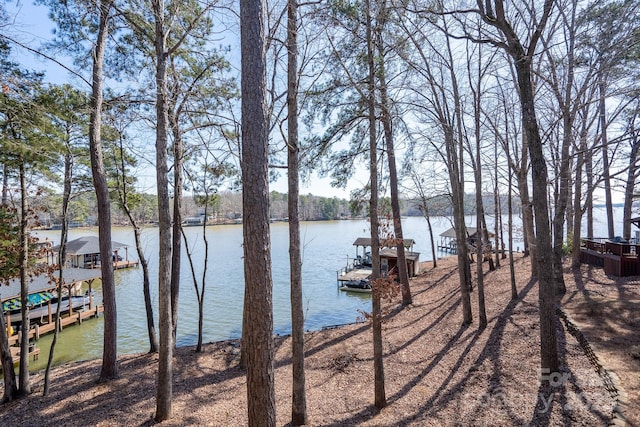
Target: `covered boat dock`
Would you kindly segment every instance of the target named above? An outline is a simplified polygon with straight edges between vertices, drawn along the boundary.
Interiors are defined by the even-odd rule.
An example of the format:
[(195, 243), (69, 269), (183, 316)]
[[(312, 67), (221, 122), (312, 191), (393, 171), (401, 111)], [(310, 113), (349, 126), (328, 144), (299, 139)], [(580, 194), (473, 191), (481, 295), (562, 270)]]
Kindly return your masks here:
[[(66, 249), (66, 266), (69, 268), (94, 269), (100, 268), (100, 252), (98, 236), (84, 236), (67, 242)], [(128, 245), (116, 241), (112, 241), (111, 248), (114, 269), (128, 268), (138, 266), (139, 261), (129, 259), (128, 249)], [(53, 252), (58, 252), (60, 248), (59, 245), (53, 248)]]
[[(347, 266), (337, 271), (337, 279), (339, 287), (343, 282), (358, 282), (368, 279), (372, 272), (370, 247), (371, 249), (371, 238), (360, 237), (355, 240), (353, 244), (356, 248), (356, 254), (354, 259), (347, 259)], [(381, 248), (380, 252), (381, 266), (381, 273), (384, 274), (394, 269), (397, 265), (397, 247), (393, 242), (389, 241), (386, 242), (381, 239)], [(415, 242), (413, 239), (404, 239), (405, 255), (409, 277), (419, 274), (419, 256), (420, 254), (411, 250)]]
[[(28, 336), (37, 340), (41, 334), (52, 332), (55, 328), (54, 318), (58, 301), (61, 305), (61, 316), (59, 328), (76, 323), (81, 323), (84, 319), (97, 316), (104, 311), (103, 306), (95, 303), (93, 299), (92, 285), (94, 281), (101, 278), (100, 273), (94, 270), (71, 268), (63, 270), (63, 295), (57, 295), (57, 285), (55, 281), (59, 276), (59, 270), (54, 271), (51, 275), (43, 274), (32, 278), (28, 285), (29, 289), (29, 308), (37, 316), (30, 316), (30, 324), (28, 330)], [(10, 332), (15, 331), (19, 326), (22, 331), (20, 311), (22, 307), (20, 296), (20, 279), (12, 279), (7, 286), (0, 286), (0, 302), (7, 325), (11, 325)], [(18, 343), (23, 333), (11, 333), (9, 339), (9, 345)], [(78, 294), (83, 283), (89, 285), (86, 297)]]

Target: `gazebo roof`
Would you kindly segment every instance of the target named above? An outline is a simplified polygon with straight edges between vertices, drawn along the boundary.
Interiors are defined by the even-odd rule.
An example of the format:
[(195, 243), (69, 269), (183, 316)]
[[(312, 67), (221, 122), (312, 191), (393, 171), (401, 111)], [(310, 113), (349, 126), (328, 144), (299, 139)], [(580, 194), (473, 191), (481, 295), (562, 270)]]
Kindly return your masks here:
[[(98, 237), (96, 236), (84, 236), (67, 242), (67, 254), (72, 255), (79, 255), (100, 253)], [(111, 242), (111, 251), (128, 247), (128, 245), (114, 241)], [(58, 245), (53, 248), (54, 251), (58, 251), (60, 246)]]

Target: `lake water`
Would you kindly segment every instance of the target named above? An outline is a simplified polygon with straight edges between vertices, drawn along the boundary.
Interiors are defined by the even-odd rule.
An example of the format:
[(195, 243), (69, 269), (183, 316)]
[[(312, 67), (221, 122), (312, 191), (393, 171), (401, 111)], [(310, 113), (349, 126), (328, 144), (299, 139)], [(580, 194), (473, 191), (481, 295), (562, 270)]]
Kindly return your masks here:
[[(345, 266), (348, 259), (356, 255), (353, 243), (358, 237), (368, 237), (370, 233), (366, 220), (345, 220), (341, 221), (306, 222), (301, 223), (301, 243), (303, 254), (303, 298), (306, 330), (316, 330), (329, 326), (354, 322), (358, 319), (362, 310), (370, 311), (370, 295), (338, 291), (336, 281), (336, 271)], [(242, 235), (242, 225), (207, 226), (210, 253), (205, 294), (204, 343), (240, 337), (244, 290)], [(142, 268), (115, 271), (118, 324), (118, 354), (144, 352), (148, 350), (145, 312), (142, 289)], [(274, 332), (280, 334), (290, 333), (288, 223), (272, 223), (271, 228), (273, 287)], [(55, 364), (102, 357), (103, 320), (99, 317), (65, 329), (59, 336), (54, 359)], [(177, 346), (194, 345), (197, 339), (197, 303), (186, 254), (183, 258), (177, 338)], [(414, 251), (421, 253), (420, 261), (433, 260), (425, 218), (410, 217), (402, 220), (404, 236), (415, 240)], [(157, 250), (158, 228), (148, 228), (143, 231), (142, 239), (145, 255), (150, 263), (152, 298), (157, 321)], [(201, 276), (203, 257), (202, 227), (186, 227), (185, 232), (194, 257), (199, 280)], [(113, 228), (112, 239), (129, 245), (129, 259), (137, 259), (132, 229), (128, 228)], [(37, 344), (41, 351), (40, 358), (31, 365), (34, 370), (45, 368), (51, 341), (53, 334), (42, 336)], [(451, 227), (449, 218), (437, 217), (432, 219), (436, 246), (440, 233)], [(88, 235), (97, 235), (97, 228), (70, 230), (69, 240)], [(38, 231), (37, 235), (42, 239), (59, 240), (60, 231)], [(475, 226), (475, 218), (467, 217), (467, 225)], [(98, 301), (102, 301), (99, 287), (94, 291)], [(521, 237), (513, 246), (522, 250)]]

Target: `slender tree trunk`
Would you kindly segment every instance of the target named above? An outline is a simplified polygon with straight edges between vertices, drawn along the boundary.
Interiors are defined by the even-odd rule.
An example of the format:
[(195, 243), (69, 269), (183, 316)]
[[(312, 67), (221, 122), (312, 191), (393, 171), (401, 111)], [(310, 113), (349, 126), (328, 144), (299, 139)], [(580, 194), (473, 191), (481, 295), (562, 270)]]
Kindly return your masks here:
[(99, 24), (94, 54), (92, 78), (91, 112), (89, 137), (92, 173), (98, 208), (98, 227), (104, 311), (104, 338), (102, 366), (100, 376), (101, 380), (115, 379), (118, 375), (117, 354), (117, 319), (114, 274), (112, 252), (110, 199), (109, 191), (103, 159), (101, 136), (101, 118), (103, 99), (102, 91), (103, 81), (103, 63), (108, 34), (108, 27), (112, 4), (112, 0), (104, 0), (99, 7)]
[[(504, 243), (503, 235), (501, 235), (502, 231), (502, 213), (500, 199), (498, 172), (498, 145), (496, 142), (494, 146), (494, 210), (495, 222), (494, 226), (495, 240), (495, 248), (494, 252), (495, 258), (495, 264), (496, 268), (500, 268), (500, 242)], [(504, 245), (502, 245), (502, 249), (504, 249)]]
[[(173, 107), (171, 107), (172, 113), (168, 115), (170, 126), (173, 131), (174, 146), (173, 147), (174, 160), (173, 169), (174, 179), (173, 218), (172, 235), (171, 286), (171, 303), (172, 331), (174, 346), (176, 339), (178, 316), (178, 309), (181, 267), (182, 216), (183, 182), (183, 160), (184, 152), (182, 136), (179, 130), (177, 121), (173, 112)], [(206, 225), (206, 215), (205, 217), (205, 227)]]
[(427, 222), (427, 224), (429, 235), (430, 241), (431, 251), (433, 255), (433, 268), (437, 267), (436, 247), (433, 234), (433, 230), (430, 219), (430, 216), (428, 212), (428, 207), (427, 209), (425, 205), (423, 212), (424, 215)]
[(0, 358), (3, 371), (4, 391), (2, 400), (0, 403), (3, 403), (14, 400), (18, 395), (18, 390), (16, 382), (13, 360), (8, 342), (8, 331), (9, 327), (6, 323), (4, 312), (0, 311)]
[[(528, 174), (527, 171), (528, 167), (523, 164), (517, 174), (518, 186), (522, 210), (523, 222), (523, 235), (525, 243), (524, 256), (531, 256), (531, 277), (537, 277), (537, 248), (535, 244), (534, 219), (532, 203), (529, 194)], [(528, 146), (524, 149), (528, 150)], [(523, 157), (523, 163), (525, 160)]]
[(250, 427), (275, 426), (274, 355), (273, 330), (271, 253), (269, 229), (268, 152), (268, 114), (266, 106), (266, 52), (264, 28), (265, 10), (264, 0), (240, 0), (241, 39), (242, 147), (243, 220), (245, 290), (242, 341), (242, 349), (247, 375), (248, 422)]
[[(63, 273), (65, 268), (66, 252), (66, 248), (68, 237), (68, 207), (71, 196), (72, 184), (73, 158), (69, 148), (65, 156), (64, 177), (62, 204), (62, 219), (60, 243), (58, 254), (58, 268), (59, 272), (57, 290), (59, 301), (61, 300), (62, 292), (62, 288), (64, 284)], [(55, 327), (48, 358), (44, 378), (43, 396), (47, 396), (49, 390), (50, 380), (50, 372), (52, 367), (55, 350), (59, 333), (59, 329), (57, 326), (59, 321), (61, 304), (57, 304), (55, 319)]]
[(207, 230), (208, 207), (210, 200), (210, 196), (208, 191), (205, 187), (205, 196), (204, 219), (202, 232), (203, 232), (204, 251), (203, 270), (201, 280), (201, 287), (199, 291), (198, 290), (194, 274), (194, 283), (198, 297), (198, 339), (196, 348), (196, 352), (202, 352), (203, 347), (203, 333), (204, 311), (204, 306), (206, 287), (206, 278), (208, 269), (209, 249), (209, 242), (207, 236)]
[(631, 239), (631, 224), (630, 220), (632, 215), (632, 207), (634, 196), (636, 182), (636, 178), (638, 174), (638, 152), (640, 149), (640, 143), (637, 132), (634, 125), (637, 114), (629, 118), (631, 141), (631, 151), (630, 149), (627, 177), (625, 188), (623, 224), (623, 238), (627, 240)]
[(386, 398), (382, 338), (382, 322), (380, 290), (378, 286), (381, 264), (380, 258), (379, 229), (378, 194), (377, 146), (375, 97), (375, 62), (371, 0), (365, 0), (368, 79), (368, 98), (369, 142), (370, 160), (369, 164), (370, 174), (370, 209), (372, 269), (371, 279), (372, 287), (372, 323), (373, 345), (374, 377), (374, 404), (377, 409), (382, 409), (387, 405)]
[(119, 156), (120, 162), (119, 168), (121, 173), (121, 179), (119, 183), (119, 194), (121, 206), (128, 218), (134, 233), (134, 238), (136, 250), (140, 265), (143, 271), (143, 296), (145, 307), (147, 326), (147, 333), (149, 341), (149, 353), (158, 353), (158, 344), (153, 313), (153, 308), (151, 300), (149, 266), (143, 250), (141, 238), (141, 230), (139, 225), (133, 214), (129, 205), (129, 195), (128, 182), (126, 172), (124, 150), (121, 139), (119, 148), (121, 155)]
[(20, 236), (20, 246), (21, 246), (19, 258), (20, 268), (21, 327), (19, 381), (19, 396), (25, 396), (31, 393), (31, 389), (29, 371), (29, 353), (28, 355), (30, 321), (29, 317), (28, 290), (29, 279), (28, 278), (28, 258), (29, 254), (28, 235), (28, 200), (26, 179), (24, 162), (22, 160), (19, 167), (19, 174), (21, 194)]
[[(151, 300), (150, 281), (148, 261), (144, 255), (141, 238), (141, 232), (140, 228), (135, 221), (130, 222), (133, 226), (135, 243), (139, 261), (143, 271), (143, 294), (147, 325), (147, 331), (149, 342), (149, 353), (158, 353), (158, 342), (153, 314), (153, 308)], [(132, 218), (130, 215), (130, 221)]]
[(288, 150), (288, 208), (289, 226), (290, 290), (292, 325), (292, 392), (291, 425), (302, 425), (307, 424), (307, 411), (305, 381), (304, 326), (303, 295), (302, 288), (302, 266), (299, 215), (299, 157), (298, 122), (298, 76), (297, 15), (298, 7), (297, 0), (288, 0), (287, 40), (288, 52), (288, 83), (287, 96), (288, 116), (287, 120), (288, 132), (287, 138)]
[(581, 131), (580, 140), (580, 148), (577, 153), (575, 176), (574, 205), (573, 228), (572, 240), (573, 245), (572, 258), (572, 268), (577, 268), (581, 265), (580, 256), (581, 228), (583, 213), (581, 205), (582, 193), (582, 173), (584, 165), (584, 152), (587, 146), (586, 141), (586, 133)]
[(595, 189), (593, 175), (593, 154), (591, 150), (587, 150), (585, 153), (585, 171), (587, 187), (586, 192), (586, 198), (585, 202), (587, 217), (587, 238), (601, 237), (603, 236), (594, 236), (593, 200), (593, 193)]
[(172, 249), (170, 204), (168, 186), (168, 167), (167, 163), (168, 133), (167, 79), (166, 75), (167, 61), (167, 53), (165, 29), (165, 7), (164, 0), (152, 0), (152, 4), (155, 24), (156, 85), (156, 167), (158, 206), (159, 230), (158, 290), (159, 294), (159, 342), (158, 373), (156, 396), (156, 407), (155, 420), (159, 422), (169, 419), (172, 415), (173, 336), (171, 297), (171, 271)]
[(539, 291), (540, 320), (541, 368), (547, 369), (551, 372), (557, 372), (559, 368), (556, 335), (556, 313), (555, 284), (551, 256), (552, 250), (547, 197), (547, 171), (536, 117), (532, 83), (531, 78), (531, 58), (519, 55), (514, 56), (518, 80), (524, 128), (527, 137), (532, 168), (533, 196), (533, 203), (535, 211), (536, 241)]
[[(398, 189), (398, 178), (393, 137), (391, 118), (388, 107), (388, 100), (386, 88), (386, 82), (382, 76), (379, 76), (381, 86), (380, 90), (381, 94), (381, 110), (382, 120), (385, 137), (389, 170), (389, 176), (394, 232), (396, 241), (397, 261), (397, 267), (401, 286), (402, 300), (402, 306), (407, 306), (413, 303), (410, 288), (406, 258), (399, 200), (400, 197)], [(378, 75), (383, 75), (383, 72), (379, 72)]]
[(605, 85), (603, 77), (599, 76), (600, 81), (598, 85), (599, 89), (599, 103), (600, 141), (602, 148), (602, 162), (603, 178), (605, 198), (605, 203), (607, 215), (608, 238), (612, 238), (615, 236), (612, 195), (609, 158), (609, 152), (607, 130), (608, 126), (607, 123), (605, 99), (606, 93)]
[(474, 170), (476, 185), (476, 204), (477, 208), (476, 219), (476, 251), (477, 261), (476, 266), (478, 297), (478, 303), (479, 329), (484, 329), (487, 325), (487, 320), (485, 304), (483, 266), (485, 235), (485, 227), (483, 219), (484, 215), (482, 196), (482, 182), (480, 158), (480, 147), (479, 122), (477, 122), (476, 131), (476, 158)]
[[(509, 255), (510, 280), (511, 286), (511, 299), (515, 301), (518, 297), (518, 293), (516, 284), (513, 251), (513, 205), (512, 197), (513, 199), (512, 190), (512, 174), (509, 169), (508, 178), (508, 223)], [(509, 145), (506, 143), (506, 152), (508, 158), (509, 156)]]
[[(14, 368), (13, 360), (8, 340), (9, 336), (11, 325), (6, 323), (4, 311), (0, 309), (0, 359), (3, 371), (3, 375), (4, 389), (2, 401), (0, 403), (11, 401), (18, 397), (18, 390)], [(7, 188), (8, 180), (7, 174), (9, 169), (4, 164), (3, 169), (3, 178), (2, 201), (1, 205), (4, 210), (8, 203), (7, 195), (8, 187)]]
[(381, 11), (376, 33), (378, 55), (380, 59), (378, 64), (377, 79), (380, 85), (380, 101), (381, 119), (383, 127), (386, 145), (386, 149), (389, 171), (389, 180), (394, 232), (396, 241), (397, 261), (398, 276), (401, 285), (402, 301), (402, 306), (407, 306), (412, 304), (412, 298), (409, 281), (405, 250), (401, 218), (398, 185), (398, 177), (395, 152), (392, 117), (389, 108), (388, 88), (386, 77), (383, 41), (382, 38), (382, 28), (386, 22), (386, 3), (382, 2), (379, 7)]

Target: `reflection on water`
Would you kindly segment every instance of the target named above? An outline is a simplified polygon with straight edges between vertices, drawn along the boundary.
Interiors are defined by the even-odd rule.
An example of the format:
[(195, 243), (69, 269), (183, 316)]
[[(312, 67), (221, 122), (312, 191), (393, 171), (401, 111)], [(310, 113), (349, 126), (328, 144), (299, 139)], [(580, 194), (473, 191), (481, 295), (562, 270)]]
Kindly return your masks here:
[[(345, 221), (307, 222), (301, 224), (301, 243), (303, 254), (303, 300), (306, 330), (316, 330), (323, 327), (354, 322), (361, 316), (360, 311), (370, 311), (370, 294), (339, 292), (336, 282), (336, 271), (345, 265), (348, 258), (356, 255), (352, 245), (356, 238), (369, 236), (368, 223), (363, 220)], [(240, 337), (244, 290), (244, 275), (241, 225), (207, 227), (210, 250), (205, 292), (204, 343)], [(146, 316), (142, 291), (142, 268), (115, 271), (118, 325), (118, 354), (148, 351)], [(271, 227), (274, 323), (274, 333), (289, 334), (291, 327), (290, 316), (288, 223), (274, 223)], [(89, 320), (80, 325), (67, 328), (60, 334), (55, 354), (55, 364), (101, 357), (102, 349), (103, 321), (99, 318)], [(195, 345), (197, 337), (197, 305), (192, 277), (185, 253), (182, 265), (177, 346)], [(416, 240), (414, 251), (421, 253), (420, 261), (432, 259), (426, 222), (423, 218), (412, 218), (403, 219), (404, 236)], [(150, 262), (151, 292), (157, 321), (157, 250), (158, 228), (144, 229), (142, 238), (145, 255)], [(198, 281), (202, 276), (203, 258), (202, 227), (187, 227), (185, 231), (194, 260)], [(131, 228), (113, 228), (112, 239), (130, 245), (128, 253), (130, 258), (137, 258)], [(42, 369), (46, 364), (48, 351), (53, 334), (42, 337), (37, 344), (41, 351), (39, 360), (32, 364), (35, 369)], [(439, 234), (451, 226), (446, 218), (436, 218), (432, 220), (436, 242)], [(87, 235), (97, 235), (97, 229), (72, 229), (69, 239)], [(58, 241), (59, 231), (38, 231), (38, 237)], [(101, 288), (93, 285), (97, 300), (101, 302)]]

